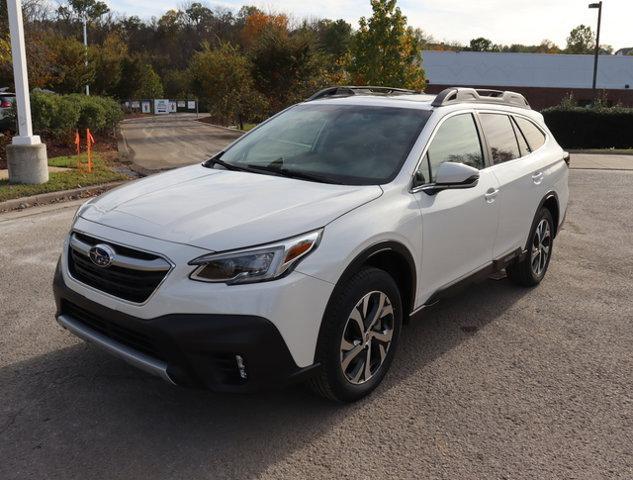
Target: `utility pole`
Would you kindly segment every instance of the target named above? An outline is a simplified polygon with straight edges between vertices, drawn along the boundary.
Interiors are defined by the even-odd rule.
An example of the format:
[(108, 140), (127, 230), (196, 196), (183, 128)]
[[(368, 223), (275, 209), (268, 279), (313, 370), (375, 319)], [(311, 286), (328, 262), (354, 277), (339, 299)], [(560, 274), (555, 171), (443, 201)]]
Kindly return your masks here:
[(10, 34), (18, 123), (18, 135), (14, 136), (11, 144), (6, 147), (9, 179), (10, 183), (38, 184), (48, 182), (48, 173), (46, 145), (42, 143), (38, 135), (33, 135), (25, 44), (21, 0), (7, 0), (7, 9)]
[[(83, 36), (85, 51), (85, 65), (87, 68), (88, 64), (88, 50), (87, 29), (87, 18), (85, 14), (83, 17)], [(85, 89), (86, 95), (89, 96), (90, 94), (89, 86), (90, 85), (86, 84)]]
[(599, 55), (600, 43), (601, 14), (602, 10), (602, 0), (601, 2), (589, 4), (590, 9), (598, 8), (598, 14), (597, 31), (595, 48), (594, 57), (593, 78), (592, 87), (592, 95), (595, 100), (596, 94), (597, 72)]

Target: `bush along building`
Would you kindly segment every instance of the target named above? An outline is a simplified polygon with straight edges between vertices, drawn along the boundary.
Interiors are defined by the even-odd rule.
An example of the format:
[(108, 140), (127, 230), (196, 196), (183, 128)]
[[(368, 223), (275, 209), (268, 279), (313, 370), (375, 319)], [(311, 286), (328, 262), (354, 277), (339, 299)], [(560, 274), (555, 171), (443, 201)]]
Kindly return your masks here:
[[(592, 102), (594, 98), (592, 87), (594, 55), (522, 53), (423, 51), (423, 60), (428, 82), (425, 92), (437, 93), (449, 86), (467, 86), (503, 90), (513, 90), (524, 95), (534, 109), (541, 109), (560, 104), (562, 100), (571, 95), (580, 106), (586, 105)], [(633, 56), (623, 55), (599, 55), (596, 94), (609, 105), (619, 104), (633, 108)]]

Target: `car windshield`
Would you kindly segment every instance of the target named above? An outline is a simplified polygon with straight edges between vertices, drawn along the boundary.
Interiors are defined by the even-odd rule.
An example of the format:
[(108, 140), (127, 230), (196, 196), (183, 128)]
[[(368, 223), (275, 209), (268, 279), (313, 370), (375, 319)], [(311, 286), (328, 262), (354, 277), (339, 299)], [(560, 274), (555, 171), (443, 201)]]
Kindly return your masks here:
[(347, 184), (378, 184), (387, 183), (395, 177), (430, 115), (429, 111), (418, 109), (349, 105), (327, 105), (303, 104), (291, 108), (273, 118), (235, 144), (219, 157), (225, 165), (254, 171), (284, 174), (301, 178)]

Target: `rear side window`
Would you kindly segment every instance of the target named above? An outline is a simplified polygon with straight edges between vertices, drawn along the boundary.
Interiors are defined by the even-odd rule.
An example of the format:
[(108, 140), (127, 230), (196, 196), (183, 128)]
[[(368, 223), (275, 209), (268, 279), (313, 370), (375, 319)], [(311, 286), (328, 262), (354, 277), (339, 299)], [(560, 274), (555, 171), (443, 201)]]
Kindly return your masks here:
[(430, 145), (419, 169), (417, 182), (421, 182), (423, 178), (429, 182), (433, 182), (438, 168), (442, 163), (449, 162), (463, 163), (479, 169), (484, 168), (483, 154), (478, 133), (472, 114), (461, 114), (449, 118), (440, 126)]
[(534, 151), (542, 146), (545, 142), (545, 136), (543, 132), (530, 121), (520, 117), (515, 117), (515, 120), (522, 132), (526, 139), (531, 151)]
[(521, 156), (510, 118), (506, 115), (500, 114), (480, 114), (480, 119), (485, 136), (491, 151), (493, 164), (497, 164), (518, 158)]

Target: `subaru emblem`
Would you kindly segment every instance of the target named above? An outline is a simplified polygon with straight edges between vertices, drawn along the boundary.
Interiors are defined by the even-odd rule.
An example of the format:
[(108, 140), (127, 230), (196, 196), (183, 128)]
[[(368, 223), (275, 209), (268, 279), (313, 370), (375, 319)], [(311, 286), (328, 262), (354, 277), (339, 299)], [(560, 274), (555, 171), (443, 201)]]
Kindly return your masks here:
[(90, 258), (93, 263), (99, 267), (105, 268), (111, 265), (115, 257), (115, 253), (113, 249), (108, 245), (104, 244), (98, 244), (90, 248), (89, 253)]

